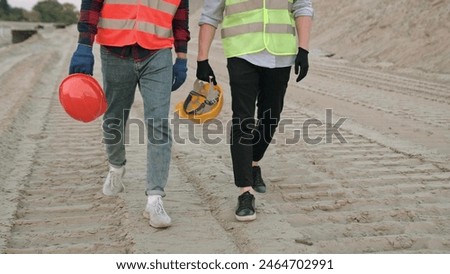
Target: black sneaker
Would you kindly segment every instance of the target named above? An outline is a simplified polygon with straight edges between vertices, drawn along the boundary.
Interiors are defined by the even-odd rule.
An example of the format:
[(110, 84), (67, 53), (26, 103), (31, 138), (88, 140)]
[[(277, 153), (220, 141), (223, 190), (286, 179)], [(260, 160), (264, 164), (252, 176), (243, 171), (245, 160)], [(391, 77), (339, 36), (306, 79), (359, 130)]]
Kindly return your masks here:
[(260, 166), (254, 166), (253, 168), (252, 166), (253, 182), (253, 188), (256, 192), (261, 193), (265, 193), (266, 191), (266, 186), (262, 178)]
[(247, 191), (239, 196), (238, 199), (238, 206), (235, 213), (236, 219), (239, 221), (252, 221), (256, 219), (255, 204), (255, 197), (251, 193)]

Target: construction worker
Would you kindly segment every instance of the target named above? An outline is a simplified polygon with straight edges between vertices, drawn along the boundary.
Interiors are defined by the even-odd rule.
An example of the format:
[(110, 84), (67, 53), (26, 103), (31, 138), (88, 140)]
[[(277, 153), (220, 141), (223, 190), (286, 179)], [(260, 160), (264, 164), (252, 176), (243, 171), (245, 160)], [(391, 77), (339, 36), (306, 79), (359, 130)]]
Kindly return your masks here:
[[(144, 116), (148, 134), (147, 147), (147, 180), (145, 190), (147, 196), (147, 204), (144, 211), (144, 216), (149, 217), (150, 226), (161, 228), (171, 226), (171, 219), (163, 208), (162, 197), (166, 196), (165, 187), (167, 183), (171, 154), (172, 139), (168, 121), (171, 91), (175, 90), (183, 84), (187, 75), (187, 46), (190, 36), (188, 25), (188, 17), (189, 9), (188, 0), (157, 0), (151, 1), (117, 0), (82, 0), (78, 29), (79, 33), (78, 45), (71, 60), (69, 74), (78, 73), (93, 74), (94, 57), (92, 51), (93, 40), (100, 44), (103, 85), (108, 105), (102, 124), (104, 138), (109, 164), (109, 171), (103, 186), (103, 194), (110, 196), (116, 195), (124, 190), (123, 179), (126, 161), (124, 141), (124, 130), (134, 99), (136, 87), (140, 90), (144, 105)], [(176, 60), (174, 64), (171, 47), (175, 46)]]
[[(217, 28), (221, 24), (222, 43), (227, 61), (231, 90), (232, 108), (231, 152), (235, 185), (240, 189), (235, 217), (239, 221), (251, 221), (256, 219), (254, 191), (261, 193), (267, 192), (258, 163), (262, 158), (270, 143), (277, 127), (283, 107), (283, 102), (289, 79), (292, 65), (294, 65), (297, 82), (301, 81), (308, 73), (308, 51), (313, 12), (311, 0), (205, 0), (200, 20), (199, 45), (197, 60), (197, 78), (207, 82), (211, 76), (216, 85), (215, 75), (208, 61), (210, 48)], [(254, 120), (256, 107), (257, 121)]]

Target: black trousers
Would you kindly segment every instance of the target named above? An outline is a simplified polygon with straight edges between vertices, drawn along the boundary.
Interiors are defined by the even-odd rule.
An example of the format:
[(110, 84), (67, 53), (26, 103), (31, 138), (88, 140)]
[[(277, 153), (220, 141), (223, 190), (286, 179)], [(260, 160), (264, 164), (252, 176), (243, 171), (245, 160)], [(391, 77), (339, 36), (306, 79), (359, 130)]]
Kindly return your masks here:
[[(258, 161), (262, 159), (272, 139), (280, 120), (280, 115), (282, 111), (284, 102), (284, 98), (290, 76), (291, 67), (277, 68), (272, 69), (256, 66), (240, 58), (229, 58), (227, 66), (229, 74), (232, 100), (232, 124), (230, 136), (231, 146), (230, 145), (235, 183), (237, 187), (253, 186), (252, 169), (252, 161)], [(255, 120), (255, 111), (257, 115)]]

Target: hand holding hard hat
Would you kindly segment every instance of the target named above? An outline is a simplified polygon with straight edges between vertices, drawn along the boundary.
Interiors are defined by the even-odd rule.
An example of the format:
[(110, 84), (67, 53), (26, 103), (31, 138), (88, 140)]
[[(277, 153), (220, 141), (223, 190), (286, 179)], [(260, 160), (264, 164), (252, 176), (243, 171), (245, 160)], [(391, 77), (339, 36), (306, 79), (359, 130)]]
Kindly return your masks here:
[(62, 81), (59, 87), (59, 98), (60, 102), (67, 114), (76, 120), (84, 122), (90, 122), (104, 114), (107, 108), (107, 102), (103, 90), (96, 80), (92, 76), (81, 73), (76, 73), (68, 76)]
[(223, 105), (223, 91), (220, 85), (215, 85), (211, 82), (209, 83), (205, 83), (197, 79), (194, 83), (192, 90), (184, 101), (178, 103), (175, 108), (175, 112), (179, 115), (180, 118), (188, 119), (194, 122), (200, 124), (208, 121), (213, 119), (217, 117), (221, 110)]

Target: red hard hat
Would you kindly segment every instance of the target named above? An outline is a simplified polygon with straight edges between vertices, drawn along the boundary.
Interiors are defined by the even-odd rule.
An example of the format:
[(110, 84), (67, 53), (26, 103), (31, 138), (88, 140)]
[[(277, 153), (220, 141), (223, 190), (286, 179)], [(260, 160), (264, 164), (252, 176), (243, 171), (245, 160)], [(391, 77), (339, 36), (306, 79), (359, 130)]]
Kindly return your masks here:
[(59, 99), (61, 104), (67, 113), (74, 119), (85, 122), (90, 122), (103, 115), (106, 110), (107, 106), (106, 98), (102, 89), (98, 82), (91, 76), (83, 73), (76, 73), (68, 76), (62, 81), (59, 87)]

